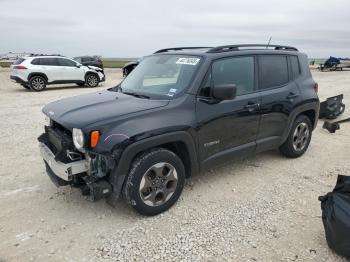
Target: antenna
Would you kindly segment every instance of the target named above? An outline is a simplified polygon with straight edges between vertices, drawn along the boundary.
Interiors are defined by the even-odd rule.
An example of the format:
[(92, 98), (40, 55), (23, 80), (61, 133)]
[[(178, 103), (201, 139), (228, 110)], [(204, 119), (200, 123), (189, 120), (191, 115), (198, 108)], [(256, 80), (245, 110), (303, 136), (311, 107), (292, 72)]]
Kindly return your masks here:
[(271, 35), (268, 41), (268, 45), (267, 43), (266, 50), (269, 46), (272, 38)]

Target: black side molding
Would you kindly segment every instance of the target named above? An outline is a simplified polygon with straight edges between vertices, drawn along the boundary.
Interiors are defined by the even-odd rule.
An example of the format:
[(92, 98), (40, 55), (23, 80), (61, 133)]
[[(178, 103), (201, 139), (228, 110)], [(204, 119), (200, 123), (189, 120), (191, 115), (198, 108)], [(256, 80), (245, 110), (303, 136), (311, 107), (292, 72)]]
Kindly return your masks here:
[(186, 146), (187, 150), (189, 154), (191, 166), (191, 173), (193, 174), (197, 173), (199, 169), (197, 156), (195, 144), (192, 137), (188, 132), (184, 131), (176, 131), (178, 132), (173, 132), (148, 138), (134, 143), (128, 146), (123, 152), (116, 168), (112, 172), (110, 176), (109, 180), (113, 187), (112, 202), (114, 198), (115, 200), (119, 198), (125, 180), (127, 176), (133, 160), (137, 154), (141, 152), (150, 148), (156, 147), (163, 144), (174, 142), (183, 142)]

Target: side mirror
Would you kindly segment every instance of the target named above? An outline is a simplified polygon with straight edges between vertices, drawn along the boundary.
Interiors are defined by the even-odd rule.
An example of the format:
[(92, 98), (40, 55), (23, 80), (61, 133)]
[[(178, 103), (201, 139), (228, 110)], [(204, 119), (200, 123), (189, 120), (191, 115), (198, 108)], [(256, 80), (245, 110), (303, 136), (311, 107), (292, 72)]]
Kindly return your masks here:
[(76, 67), (79, 68), (82, 66), (80, 63), (76, 63)]
[(213, 88), (213, 92), (212, 94), (214, 98), (220, 100), (220, 101), (225, 100), (231, 100), (235, 98), (236, 97), (237, 89), (235, 84), (223, 84), (219, 85), (215, 85)]

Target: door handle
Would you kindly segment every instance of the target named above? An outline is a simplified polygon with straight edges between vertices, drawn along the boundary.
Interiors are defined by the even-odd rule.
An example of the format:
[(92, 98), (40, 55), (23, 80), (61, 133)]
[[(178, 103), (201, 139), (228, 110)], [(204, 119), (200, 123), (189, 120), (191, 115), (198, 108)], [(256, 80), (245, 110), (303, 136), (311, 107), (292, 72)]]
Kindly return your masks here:
[(259, 108), (260, 104), (258, 103), (249, 103), (243, 107), (248, 110), (250, 112), (254, 111), (255, 109)]
[(298, 97), (298, 94), (296, 94), (292, 92), (291, 93), (290, 92), (286, 98), (289, 99), (293, 99)]

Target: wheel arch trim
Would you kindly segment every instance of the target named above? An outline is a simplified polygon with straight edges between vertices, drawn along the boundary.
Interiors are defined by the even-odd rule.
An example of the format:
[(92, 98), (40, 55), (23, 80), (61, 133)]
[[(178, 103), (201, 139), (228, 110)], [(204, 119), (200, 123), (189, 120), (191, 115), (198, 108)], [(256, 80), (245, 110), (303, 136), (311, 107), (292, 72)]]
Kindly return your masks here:
[(48, 82), (48, 78), (46, 74), (41, 72), (32, 72), (28, 75), (27, 80), (30, 81), (30, 79), (34, 76), (40, 76), (44, 78), (45, 78), (46, 82)]
[(98, 73), (93, 71), (87, 71), (84, 76), (85, 81), (86, 81), (86, 77), (90, 74), (95, 74), (93, 75), (97, 76), (99, 83), (100, 81), (100, 79)]
[(288, 129), (287, 127), (283, 135), (282, 139), (283, 143), (287, 138), (291, 129), (293, 124), (297, 117), (305, 112), (310, 111), (314, 111), (315, 118), (314, 121), (312, 129), (315, 129), (317, 124), (318, 117), (319, 111), (319, 102), (311, 102), (313, 103), (308, 103), (300, 106), (295, 109), (290, 116), (288, 122)]
[(110, 176), (110, 182), (113, 187), (113, 192), (112, 197), (116, 199), (119, 197), (133, 160), (138, 154), (148, 149), (160, 146), (164, 144), (179, 142), (183, 142), (185, 145), (189, 154), (190, 161), (191, 165), (191, 173), (193, 174), (197, 173), (199, 169), (197, 156), (195, 144), (193, 139), (191, 135), (185, 131), (179, 131), (175, 132), (159, 135), (136, 142), (132, 144), (125, 148), (118, 162), (118, 164)]

